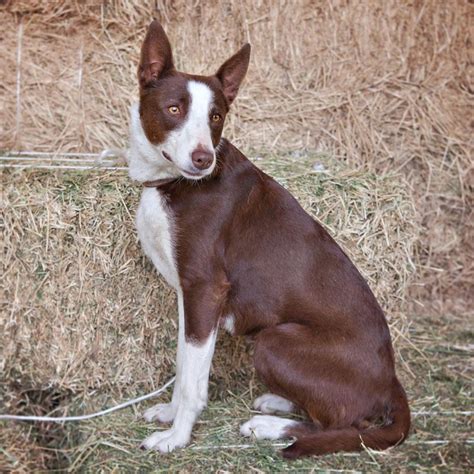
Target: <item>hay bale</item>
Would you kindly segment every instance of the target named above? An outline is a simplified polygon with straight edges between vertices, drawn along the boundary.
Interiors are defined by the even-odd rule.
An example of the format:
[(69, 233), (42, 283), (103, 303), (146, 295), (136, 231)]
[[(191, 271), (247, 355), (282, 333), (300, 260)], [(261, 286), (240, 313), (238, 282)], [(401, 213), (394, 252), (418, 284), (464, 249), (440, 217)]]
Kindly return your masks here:
[[(88, 412), (101, 408), (106, 401), (128, 398), (158, 388), (174, 371), (177, 326), (176, 303), (173, 294), (143, 255), (137, 242), (133, 216), (138, 203), (140, 188), (131, 184), (123, 172), (82, 172), (20, 171), (4, 172), (5, 245), (6, 289), (3, 311), (8, 316), (2, 328), (2, 398), (5, 412), (45, 413), (54, 408), (71, 414)], [(385, 306), (395, 339), (406, 333), (406, 318), (402, 311), (406, 289), (415, 272), (410, 259), (418, 232), (413, 197), (409, 193), (401, 175), (369, 173), (352, 169), (325, 155), (301, 156), (259, 155), (258, 163), (298, 197), (305, 209), (323, 222), (355, 261)], [(256, 383), (248, 348), (243, 341), (233, 341), (227, 336), (221, 336), (213, 366), (211, 396), (213, 400), (222, 400), (228, 391), (245, 390)], [(24, 431), (12, 428), (14, 433), (8, 437), (12, 452), (18, 452), (18, 438)], [(64, 430), (53, 435), (47, 430), (42, 434), (58, 441), (66, 436)]]
[[(5, 236), (6, 295), (4, 311), (9, 317), (2, 336), (4, 381), (20, 381), (22, 387), (54, 387), (58, 390), (84, 394), (97, 389), (119, 395), (151, 389), (173, 369), (173, 354), (171, 349), (175, 347), (175, 298), (142, 254), (137, 242), (133, 216), (138, 203), (139, 187), (131, 185), (126, 176), (115, 173), (77, 172), (57, 173), (46, 171), (8, 172), (5, 191)], [(415, 271), (410, 259), (418, 236), (413, 199), (407, 191), (400, 176), (382, 175), (351, 170), (326, 157), (291, 158), (279, 156), (265, 157), (261, 163), (298, 197), (304, 207), (323, 222), (357, 263), (386, 308), (389, 319), (400, 329), (405, 291)], [(329, 174), (313, 171), (314, 160), (323, 161)]]

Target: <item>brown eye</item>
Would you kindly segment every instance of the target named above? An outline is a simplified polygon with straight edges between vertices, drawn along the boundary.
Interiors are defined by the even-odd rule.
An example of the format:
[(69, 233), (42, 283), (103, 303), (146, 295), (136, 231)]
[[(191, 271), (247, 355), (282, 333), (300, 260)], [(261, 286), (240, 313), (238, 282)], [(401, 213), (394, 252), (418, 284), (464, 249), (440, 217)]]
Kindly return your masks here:
[(178, 106), (170, 106), (169, 108), (168, 106), (168, 111), (173, 115), (178, 115), (180, 112), (180, 110)]
[(216, 123), (220, 121), (221, 120), (221, 116), (218, 114), (214, 114), (211, 116), (211, 120)]

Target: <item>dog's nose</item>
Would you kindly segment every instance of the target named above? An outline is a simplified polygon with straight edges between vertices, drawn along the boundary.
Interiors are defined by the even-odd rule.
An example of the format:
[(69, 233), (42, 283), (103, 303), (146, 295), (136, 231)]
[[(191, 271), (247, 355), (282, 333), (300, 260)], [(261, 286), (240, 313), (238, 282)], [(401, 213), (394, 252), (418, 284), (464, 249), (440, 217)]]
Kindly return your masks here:
[(204, 170), (210, 167), (213, 161), (214, 156), (210, 151), (202, 149), (197, 149), (192, 152), (191, 156), (194, 166), (200, 170)]

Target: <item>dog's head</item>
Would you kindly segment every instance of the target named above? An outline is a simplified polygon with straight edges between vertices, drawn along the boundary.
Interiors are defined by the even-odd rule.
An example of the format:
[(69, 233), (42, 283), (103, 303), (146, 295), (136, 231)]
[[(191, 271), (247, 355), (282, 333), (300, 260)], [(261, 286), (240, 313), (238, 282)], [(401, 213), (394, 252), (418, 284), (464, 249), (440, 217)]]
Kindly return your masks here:
[(138, 75), (140, 91), (140, 104), (139, 109), (142, 126), (147, 139), (159, 150), (158, 159), (168, 160), (175, 166), (181, 175), (189, 179), (199, 179), (212, 173), (216, 162), (216, 149), (220, 140), (225, 119), (231, 104), (237, 95), (239, 88), (248, 68), (251, 46), (248, 43), (222, 65), (213, 76), (197, 76), (175, 71), (170, 43), (161, 25), (155, 19), (149, 27), (142, 47)]

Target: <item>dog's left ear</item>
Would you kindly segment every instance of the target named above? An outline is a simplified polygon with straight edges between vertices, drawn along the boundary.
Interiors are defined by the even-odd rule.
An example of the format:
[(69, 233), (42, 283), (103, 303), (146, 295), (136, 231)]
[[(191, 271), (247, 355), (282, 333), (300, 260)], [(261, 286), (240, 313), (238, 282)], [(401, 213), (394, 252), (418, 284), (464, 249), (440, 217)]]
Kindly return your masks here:
[(237, 95), (242, 81), (246, 74), (248, 68), (251, 48), (249, 43), (247, 43), (234, 55), (223, 64), (219, 69), (216, 74), (223, 87), (223, 91), (229, 105), (233, 102)]

